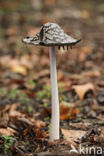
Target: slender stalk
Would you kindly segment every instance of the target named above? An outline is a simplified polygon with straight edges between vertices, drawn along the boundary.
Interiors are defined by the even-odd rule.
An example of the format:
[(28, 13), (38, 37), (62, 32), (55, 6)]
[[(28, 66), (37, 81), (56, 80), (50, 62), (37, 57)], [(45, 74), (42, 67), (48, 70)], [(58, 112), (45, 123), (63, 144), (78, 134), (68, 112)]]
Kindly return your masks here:
[(51, 119), (50, 134), (50, 138), (51, 142), (53, 140), (59, 139), (59, 105), (58, 92), (57, 77), (56, 62), (55, 49), (54, 47), (50, 47), (49, 49), (50, 61), (50, 68), (51, 84), (51, 94), (52, 98), (51, 96), (52, 102), (52, 114)]

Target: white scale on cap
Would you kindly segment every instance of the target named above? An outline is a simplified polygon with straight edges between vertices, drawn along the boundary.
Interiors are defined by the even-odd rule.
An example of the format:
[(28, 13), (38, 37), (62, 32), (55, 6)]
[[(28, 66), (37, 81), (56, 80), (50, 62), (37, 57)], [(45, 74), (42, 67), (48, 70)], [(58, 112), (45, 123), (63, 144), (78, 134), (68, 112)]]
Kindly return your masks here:
[(39, 32), (33, 37), (24, 37), (22, 40), (24, 43), (37, 45), (50, 46), (70, 46), (74, 45), (80, 41), (80, 39), (78, 40), (75, 39), (65, 33), (63, 29), (61, 29), (61, 28), (58, 24), (54, 23), (47, 23), (45, 24), (41, 27)]

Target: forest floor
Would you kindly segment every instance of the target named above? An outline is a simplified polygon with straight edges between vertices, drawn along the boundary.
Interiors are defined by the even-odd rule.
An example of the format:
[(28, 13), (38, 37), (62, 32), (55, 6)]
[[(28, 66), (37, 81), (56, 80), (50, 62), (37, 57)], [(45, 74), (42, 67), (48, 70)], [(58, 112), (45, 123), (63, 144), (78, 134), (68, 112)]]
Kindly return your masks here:
[[(43, 7), (41, 12), (37, 11), (34, 15), (33, 9), (28, 8), (28, 2), (25, 8), (16, 1), (11, 3), (11, 1), (4, 2), (1, 0), (0, 5), (1, 12), (0, 13), (0, 21), (1, 25), (0, 32), (0, 156), (23, 155), (30, 156), (35, 155), (39, 156), (54, 155), (64, 155), (68, 156), (79, 155), (103, 155), (104, 147), (104, 34), (103, 36), (104, 28), (104, 5), (103, 1), (88, 1), (82, 2), (81, 0), (74, 2), (70, 0), (70, 5), (67, 0), (64, 2), (66, 3), (61, 2), (55, 7), (53, 3), (46, 1), (46, 9)], [(22, 37), (35, 34), (43, 23), (48, 21), (57, 23), (69, 34), (76, 38), (82, 38), (82, 41), (72, 49), (66, 50), (56, 48), (59, 92), (60, 108), (60, 139), (53, 142), (49, 142), (49, 129), (51, 114), (51, 103), (50, 80), (49, 53), (49, 49), (44, 47), (26, 46), (21, 41)], [(70, 151), (74, 146), (78, 151), (75, 153)], [(7, 6), (9, 3), (9, 11)], [(52, 20), (49, 20), (51, 16)]]

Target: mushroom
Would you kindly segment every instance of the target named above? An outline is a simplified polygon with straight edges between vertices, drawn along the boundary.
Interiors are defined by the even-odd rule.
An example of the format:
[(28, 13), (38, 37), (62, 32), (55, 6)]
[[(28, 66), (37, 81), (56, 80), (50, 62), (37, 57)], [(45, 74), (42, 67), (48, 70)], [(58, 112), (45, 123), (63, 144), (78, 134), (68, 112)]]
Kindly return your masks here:
[(41, 27), (39, 32), (33, 37), (25, 37), (22, 39), (23, 43), (36, 45), (47, 46), (49, 47), (50, 63), (50, 68), (51, 84), (52, 108), (51, 122), (50, 131), (50, 140), (52, 141), (58, 139), (59, 139), (59, 132), (60, 122), (59, 102), (58, 93), (57, 76), (56, 63), (55, 46), (58, 46), (58, 48), (62, 47), (64, 51), (65, 46), (66, 46), (68, 50), (68, 46), (72, 47), (74, 45), (80, 41), (80, 39), (78, 40), (75, 39), (65, 33), (63, 29), (61, 29), (61, 28), (58, 24), (54, 23), (46, 23)]

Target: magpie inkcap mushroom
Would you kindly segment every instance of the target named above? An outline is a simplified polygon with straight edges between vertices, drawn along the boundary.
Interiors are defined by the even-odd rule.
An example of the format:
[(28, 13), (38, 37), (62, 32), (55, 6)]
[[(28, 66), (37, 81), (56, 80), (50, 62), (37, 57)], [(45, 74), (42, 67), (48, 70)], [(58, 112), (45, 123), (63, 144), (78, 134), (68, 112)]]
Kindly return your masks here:
[(58, 139), (59, 139), (59, 131), (60, 124), (59, 116), (60, 118), (59, 105), (58, 91), (57, 76), (56, 63), (55, 46), (62, 47), (63, 47), (63, 50), (66, 45), (68, 50), (68, 46), (70, 46), (71, 47), (81, 41), (79, 40), (81, 39), (75, 39), (65, 33), (64, 31), (58, 24), (54, 23), (46, 23), (41, 27), (39, 32), (33, 37), (28, 37), (28, 36), (23, 38), (22, 41), (23, 43), (36, 45), (39, 46), (47, 46), (49, 47), (50, 63), (50, 67), (51, 85), (51, 90), (52, 108), (51, 122), (50, 131), (50, 140), (52, 141)]

